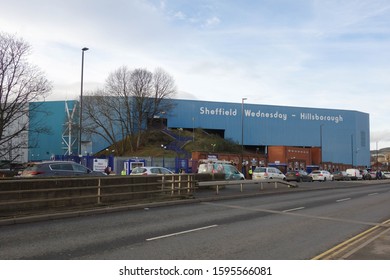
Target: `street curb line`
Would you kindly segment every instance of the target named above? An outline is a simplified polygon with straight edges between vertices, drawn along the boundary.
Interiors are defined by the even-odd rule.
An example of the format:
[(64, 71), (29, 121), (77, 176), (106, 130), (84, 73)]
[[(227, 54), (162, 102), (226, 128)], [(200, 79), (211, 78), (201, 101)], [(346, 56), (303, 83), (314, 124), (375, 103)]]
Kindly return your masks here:
[[(351, 255), (351, 251), (355, 252), (358, 250), (351, 250), (350, 247), (355, 246), (361, 242), (366, 238), (367, 239), (369, 235), (380, 229), (386, 229), (383, 231), (388, 231), (389, 227), (390, 220), (388, 220), (383, 222), (379, 225), (377, 225), (339, 244), (332, 248), (311, 259), (314, 260), (326, 260), (339, 259), (343, 259)], [(377, 235), (360, 245), (358, 249), (360, 249), (371, 242), (376, 239), (380, 235)], [(346, 250), (350, 254), (343, 254)], [(336, 257), (340, 255), (340, 257)]]

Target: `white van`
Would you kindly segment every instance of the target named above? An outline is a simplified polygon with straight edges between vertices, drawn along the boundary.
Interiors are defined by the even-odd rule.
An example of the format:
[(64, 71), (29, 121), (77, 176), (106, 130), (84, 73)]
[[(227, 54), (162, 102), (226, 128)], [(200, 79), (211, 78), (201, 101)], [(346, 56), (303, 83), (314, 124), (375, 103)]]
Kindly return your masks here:
[(228, 162), (224, 161), (220, 161), (212, 162), (211, 161), (206, 163), (201, 163), (198, 168), (198, 173), (224, 173), (225, 175), (225, 180), (243, 180), (246, 178), (245, 177), (242, 173), (237, 170), (237, 168)]
[(255, 167), (257, 168), (253, 171), (252, 178), (253, 180), (266, 179), (278, 179), (285, 180), (286, 177), (285, 176), (280, 170), (274, 167)]
[(346, 170), (347, 176), (351, 178), (351, 180), (361, 180), (363, 179), (363, 175), (361, 173), (358, 169), (348, 169)]

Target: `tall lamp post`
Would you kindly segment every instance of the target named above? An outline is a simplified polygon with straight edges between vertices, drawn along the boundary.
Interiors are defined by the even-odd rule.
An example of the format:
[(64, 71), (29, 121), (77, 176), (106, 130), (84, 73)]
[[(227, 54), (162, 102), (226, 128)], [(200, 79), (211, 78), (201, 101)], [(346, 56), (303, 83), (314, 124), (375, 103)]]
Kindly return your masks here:
[(81, 142), (82, 130), (82, 118), (83, 100), (83, 81), (84, 63), (84, 52), (90, 49), (86, 47), (85, 47), (83, 48), (82, 49), (82, 55), (81, 74), (81, 84), (80, 99), (80, 103), (79, 122), (79, 141), (78, 154), (81, 155), (82, 155), (81, 145), (82, 141)]
[(351, 149), (352, 163), (351, 162), (352, 166), (353, 169), (354, 166), (354, 155), (352, 154), (354, 154), (353, 139), (353, 134), (351, 134)]
[(320, 153), (320, 163), (322, 166), (323, 158), (323, 128), (324, 124), (320, 124), (320, 150), (321, 148)]
[[(244, 101), (248, 99), (246, 98), (242, 98), (241, 111), (241, 156), (242, 172), (244, 168), (244, 161), (243, 157), (244, 149), (244, 142), (243, 144), (244, 138)], [(244, 175), (245, 177), (245, 174)]]

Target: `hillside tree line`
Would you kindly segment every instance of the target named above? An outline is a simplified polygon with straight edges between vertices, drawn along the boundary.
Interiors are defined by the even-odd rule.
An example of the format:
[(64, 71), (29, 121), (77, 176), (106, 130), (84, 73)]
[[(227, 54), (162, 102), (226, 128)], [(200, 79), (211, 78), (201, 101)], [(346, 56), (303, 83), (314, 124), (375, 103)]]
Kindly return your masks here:
[(173, 105), (171, 99), (175, 96), (177, 91), (174, 80), (167, 72), (160, 68), (157, 69), (153, 72), (140, 68), (131, 71), (127, 66), (123, 66), (108, 75), (103, 89), (97, 90), (86, 95), (83, 100), (83, 119), (85, 123), (83, 126), (83, 133), (100, 137), (107, 141), (111, 147), (115, 150), (115, 154), (122, 155), (126, 152), (136, 151), (140, 147), (143, 132), (148, 129), (155, 116), (160, 116), (172, 109)]

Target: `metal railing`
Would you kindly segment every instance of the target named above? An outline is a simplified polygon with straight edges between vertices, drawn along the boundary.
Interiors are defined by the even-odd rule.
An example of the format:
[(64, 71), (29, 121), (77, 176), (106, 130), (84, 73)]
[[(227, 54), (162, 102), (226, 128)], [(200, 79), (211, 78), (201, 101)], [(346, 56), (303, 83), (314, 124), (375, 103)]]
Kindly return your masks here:
[[(15, 187), (10, 189), (10, 187), (2, 189), (0, 185), (0, 217), (3, 217), (28, 214), (32, 212), (61, 209), (62, 210), (77, 207), (85, 207), (120, 204), (127, 203), (139, 203), (147, 200), (151, 200), (155, 201), (167, 199), (192, 197), (196, 187), (196, 183), (194, 180), (194, 175), (188, 174), (173, 174), (175, 175), (152, 176), (143, 176), (143, 178), (131, 178), (127, 176), (131, 181), (124, 183), (122, 181), (127, 179), (120, 176), (111, 176), (95, 178), (69, 178), (38, 180), (14, 180)], [(44, 182), (43, 187), (39, 187), (39, 181)], [(72, 186), (75, 182), (84, 185), (76, 186)], [(30, 182), (31, 187), (27, 188)], [(24, 187), (20, 186), (24, 183)]]
[(225, 187), (227, 185), (239, 185), (240, 187), (240, 192), (243, 192), (244, 185), (258, 185), (260, 186), (260, 190), (264, 190), (265, 184), (274, 184), (274, 188), (278, 188), (279, 185), (286, 185), (290, 188), (294, 188), (299, 186), (295, 183), (290, 182), (282, 180), (274, 179), (262, 179), (260, 180), (251, 180), (229, 181), (212, 181), (198, 182), (198, 185), (202, 187), (206, 187), (211, 186), (216, 187), (216, 194), (219, 194), (219, 190), (221, 187)]

